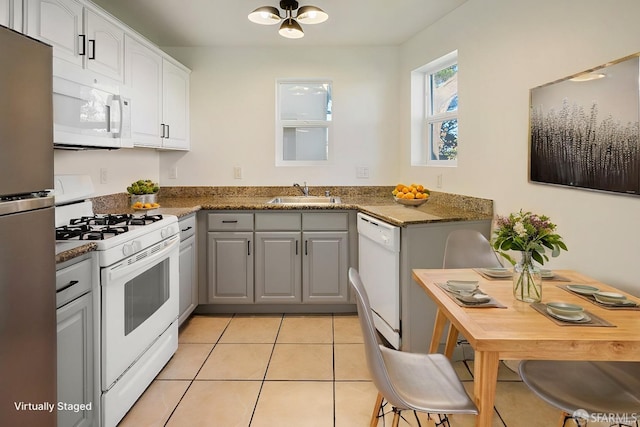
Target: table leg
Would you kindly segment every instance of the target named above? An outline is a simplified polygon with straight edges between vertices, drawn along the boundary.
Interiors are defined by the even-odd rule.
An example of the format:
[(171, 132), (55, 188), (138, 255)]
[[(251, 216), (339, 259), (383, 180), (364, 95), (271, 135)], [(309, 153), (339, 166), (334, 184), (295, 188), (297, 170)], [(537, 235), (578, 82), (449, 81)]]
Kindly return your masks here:
[(452, 359), (453, 353), (457, 344), (458, 332), (457, 328), (452, 324), (450, 324), (449, 331), (447, 337), (444, 354), (447, 358)]
[(437, 353), (439, 346), (441, 337), (448, 320), (445, 314), (438, 307), (436, 314), (434, 328), (432, 337), (429, 349), (429, 353)]
[(499, 363), (499, 352), (476, 351), (474, 363), (474, 399), (479, 411), (476, 421), (476, 427), (490, 427), (492, 424), (493, 412), (497, 382), (497, 378)]

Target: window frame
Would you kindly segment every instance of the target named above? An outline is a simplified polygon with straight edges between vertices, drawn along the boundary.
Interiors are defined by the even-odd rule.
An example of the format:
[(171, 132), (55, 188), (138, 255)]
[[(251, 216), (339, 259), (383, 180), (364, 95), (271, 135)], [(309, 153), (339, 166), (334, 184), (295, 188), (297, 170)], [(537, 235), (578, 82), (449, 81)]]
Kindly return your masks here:
[(459, 110), (434, 114), (431, 110), (433, 103), (430, 81), (430, 76), (443, 69), (458, 63), (458, 54), (455, 50), (411, 72), (411, 166), (434, 166), (457, 167), (458, 156), (454, 159), (438, 160), (432, 159), (433, 147), (432, 135), (430, 128), (432, 124), (454, 119), (459, 122)]
[[(325, 78), (284, 78), (276, 80), (275, 91), (276, 89), (276, 96), (275, 159), (275, 166), (306, 166), (327, 165), (332, 163), (333, 152), (332, 135), (333, 107), (333, 80)], [(289, 119), (285, 120), (281, 119), (282, 105), (282, 101), (280, 95), (280, 88), (282, 84), (308, 84), (312, 85), (323, 84), (328, 84), (332, 108), (330, 120), (301, 120)], [(326, 149), (327, 153), (325, 160), (284, 160), (284, 128), (321, 128), (326, 129), (327, 141)]]

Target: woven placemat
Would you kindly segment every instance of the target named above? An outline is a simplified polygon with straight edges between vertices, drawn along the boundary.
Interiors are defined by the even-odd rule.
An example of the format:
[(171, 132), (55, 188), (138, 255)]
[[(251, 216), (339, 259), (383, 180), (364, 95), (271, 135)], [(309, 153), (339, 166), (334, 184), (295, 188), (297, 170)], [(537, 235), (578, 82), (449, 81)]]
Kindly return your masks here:
[(437, 282), (437, 286), (441, 288), (456, 304), (462, 307), (471, 308), (507, 308), (506, 306), (500, 303), (488, 294), (485, 294), (490, 297), (489, 301), (482, 303), (466, 303), (456, 298), (455, 294), (448, 290), (446, 284), (438, 283)]
[[(502, 277), (498, 277), (492, 276), (486, 273), (480, 268), (474, 268), (473, 270), (479, 274), (484, 278), (488, 280), (512, 280), (512, 276), (511, 274), (507, 276)], [(566, 282), (570, 282), (570, 279), (562, 275), (554, 274), (554, 276), (549, 278), (543, 278), (542, 280), (546, 282), (551, 281)]]
[(532, 303), (530, 306), (540, 313), (559, 326), (586, 326), (609, 327), (616, 327), (616, 326), (596, 315), (586, 310), (583, 312), (590, 317), (590, 320), (586, 322), (576, 322), (564, 321), (560, 319), (554, 317), (550, 315), (547, 311), (547, 306), (543, 303)]
[(565, 285), (557, 285), (557, 287), (562, 289), (591, 303), (599, 307), (609, 310), (627, 310), (640, 311), (640, 306), (618, 306), (606, 304), (601, 303), (596, 300), (594, 296), (581, 294), (573, 291)]

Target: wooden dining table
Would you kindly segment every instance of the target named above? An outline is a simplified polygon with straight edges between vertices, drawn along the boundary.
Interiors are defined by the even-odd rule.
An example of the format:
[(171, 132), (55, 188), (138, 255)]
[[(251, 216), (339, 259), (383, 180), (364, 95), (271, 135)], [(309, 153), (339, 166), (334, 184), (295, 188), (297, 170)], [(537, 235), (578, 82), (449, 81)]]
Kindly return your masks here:
[[(587, 312), (608, 322), (609, 326), (589, 326), (585, 324), (558, 324), (533, 308), (530, 303), (514, 300), (511, 279), (489, 279), (472, 269), (414, 269), (412, 273), (414, 279), (437, 305), (436, 319), (429, 352), (434, 353), (438, 351), (446, 325), (451, 324), (444, 349), (445, 355), (451, 358), (459, 333), (466, 339), (474, 350), (474, 382), (473, 397), (479, 411), (476, 421), (476, 427), (491, 427), (497, 380), (499, 360), (520, 360), (529, 359), (564, 360), (640, 361), (640, 310), (604, 308), (560, 287), (569, 284), (582, 284), (596, 287), (603, 291), (620, 292), (639, 304), (640, 299), (577, 272), (566, 270), (555, 271), (556, 276), (566, 281), (543, 280), (542, 291), (542, 303), (556, 301), (581, 305)], [(458, 305), (451, 295), (439, 286), (450, 280), (478, 280), (480, 288), (505, 308), (488, 308)]]

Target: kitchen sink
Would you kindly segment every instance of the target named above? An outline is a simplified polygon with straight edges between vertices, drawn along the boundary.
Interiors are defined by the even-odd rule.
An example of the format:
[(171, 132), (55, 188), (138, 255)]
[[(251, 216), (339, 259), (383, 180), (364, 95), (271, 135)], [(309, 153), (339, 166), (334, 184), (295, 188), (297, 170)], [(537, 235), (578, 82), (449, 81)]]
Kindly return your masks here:
[(323, 205), (340, 204), (341, 202), (340, 197), (328, 196), (280, 196), (273, 198), (266, 203), (270, 204), (291, 205)]

